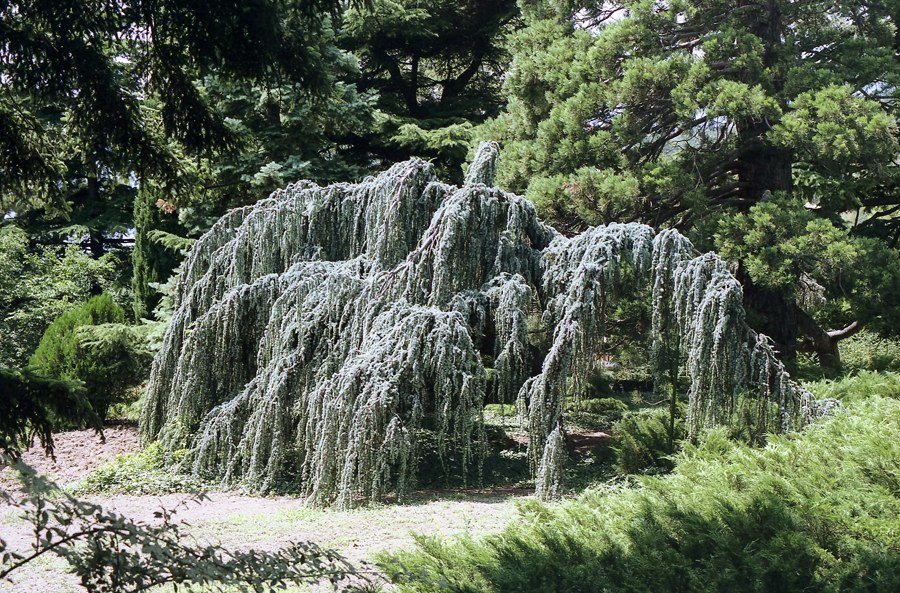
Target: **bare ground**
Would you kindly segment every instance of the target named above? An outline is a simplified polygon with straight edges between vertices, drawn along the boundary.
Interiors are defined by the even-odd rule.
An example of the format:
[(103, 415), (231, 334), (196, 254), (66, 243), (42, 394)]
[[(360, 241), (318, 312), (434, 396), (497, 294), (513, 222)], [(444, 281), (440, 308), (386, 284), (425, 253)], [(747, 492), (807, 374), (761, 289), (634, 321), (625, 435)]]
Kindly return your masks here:
[[(105, 427), (102, 436), (92, 430), (82, 430), (59, 433), (54, 435), (55, 459), (45, 455), (39, 447), (32, 447), (23, 453), (23, 461), (44, 475), (60, 484), (66, 484), (76, 481), (98, 467), (119, 455), (137, 450), (139, 446), (139, 439), (135, 425), (123, 424)], [(0, 487), (9, 487), (14, 483), (9, 470), (0, 473)]]
[[(339, 550), (352, 561), (366, 561), (378, 552), (396, 550), (412, 545), (414, 533), (445, 536), (468, 532), (474, 535), (496, 531), (515, 516), (515, 501), (529, 495), (530, 489), (501, 489), (486, 491), (434, 491), (418, 493), (403, 504), (391, 504), (348, 511), (311, 509), (299, 498), (249, 496), (232, 493), (211, 493), (208, 500), (200, 504), (190, 504), (176, 515), (190, 525), (190, 532), (202, 541), (219, 542), (226, 546), (274, 550), (291, 542), (306, 540)], [(73, 483), (98, 466), (120, 454), (136, 450), (139, 442), (134, 427), (118, 426), (105, 430), (105, 443), (90, 431), (77, 431), (56, 435), (56, 461), (33, 449), (25, 454), (25, 461), (61, 484)], [(65, 572), (65, 563), (49, 557), (20, 572), (13, 583), (0, 583), (0, 590), (10, 593), (65, 593), (82, 591), (75, 579)], [(117, 495), (90, 499), (136, 520), (154, 522), (153, 513), (161, 507), (171, 508), (186, 499), (185, 495), (147, 496)], [(9, 511), (0, 507), (0, 536), (14, 548), (26, 549), (30, 541), (27, 525)], [(0, 488), (11, 484), (9, 475), (0, 475)]]

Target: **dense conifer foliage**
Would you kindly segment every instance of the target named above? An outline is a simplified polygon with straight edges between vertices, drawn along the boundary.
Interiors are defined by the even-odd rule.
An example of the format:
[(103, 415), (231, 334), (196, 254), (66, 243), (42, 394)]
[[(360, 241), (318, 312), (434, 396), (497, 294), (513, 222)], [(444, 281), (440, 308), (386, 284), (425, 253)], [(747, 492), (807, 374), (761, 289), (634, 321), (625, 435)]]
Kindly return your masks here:
[(99, 431), (102, 427), (101, 419), (95, 414), (80, 385), (69, 381), (48, 378), (29, 371), (21, 372), (0, 368), (0, 453), (8, 459), (15, 459), (36, 440), (48, 455), (53, 455), (53, 430), (62, 424), (87, 424)]
[(898, 587), (898, 515), (900, 511), (895, 464), (900, 436), (900, 382), (896, 375), (876, 376), (827, 388), (828, 393), (849, 399), (848, 409), (792, 437), (773, 437), (765, 448), (751, 448), (728, 441), (720, 430), (707, 435), (698, 447), (691, 447), (678, 457), (675, 472), (667, 477), (642, 479), (638, 485), (601, 488), (554, 507), (535, 502), (522, 507), (522, 519), (495, 536), (447, 541), (421, 536), (417, 550), (388, 559), (400, 591), (515, 592), (626, 590), (717, 591), (799, 590), (816, 591), (891, 591)]
[(373, 155), (388, 163), (403, 159), (410, 155), (433, 159), (442, 177), (459, 183), (462, 164), (469, 153), (474, 126), (499, 114), (505, 100), (501, 85), (510, 60), (505, 39), (519, 24), (519, 6), (512, 0), (387, 1), (375, 0), (370, 6), (348, 11), (339, 44), (360, 58), (360, 70), (355, 79), (359, 88), (377, 97), (378, 113), (371, 132), (360, 135)]
[(504, 157), (499, 174), (500, 183), (537, 203), (543, 215), (563, 229), (580, 230), (587, 225), (634, 220), (683, 230), (704, 249), (716, 247), (729, 261), (741, 264), (738, 273), (753, 326), (771, 336), (787, 357), (799, 349), (813, 350), (825, 367), (839, 365), (838, 343), (865, 325), (897, 328), (896, 294), (900, 287), (898, 261), (897, 126), (897, 10), (891, 3), (811, 1), (731, 2), (638, 0), (587, 2), (544, 0), (521, 2), (527, 26), (514, 34), (510, 44), (513, 61), (506, 82), (508, 109), (483, 131), (489, 139), (503, 141)]
[[(165, 584), (267, 592), (332, 576), (368, 586), (339, 556), (304, 543), (272, 554), (245, 550), (241, 534), (267, 541), (310, 521), (329, 543), (346, 522), (388, 516), (438, 532), (454, 522), (440, 498), (476, 511), (472, 529), (488, 523), (497, 535), (444, 543), (422, 537), (418, 550), (386, 559), (385, 569), (400, 591), (898, 590), (896, 390), (900, 358), (900, 138), (896, 107), (900, 74), (900, 1), (889, 0), (0, 0), (0, 507), (0, 578), (59, 568), (46, 557), (61, 557), (89, 591), (136, 591)], [(202, 490), (216, 490), (197, 513), (201, 524), (182, 530), (165, 510), (146, 524), (72, 496), (88, 492), (145, 517), (147, 498)], [(229, 530), (235, 550), (191, 540), (223, 525), (209, 514), (319, 506), (261, 515)], [(498, 533), (503, 514), (525, 492), (536, 496), (516, 523)], [(352, 558), (371, 553), (367, 527), (354, 532)], [(21, 459), (60, 479), (62, 490), (18, 464)], [(22, 489), (6, 487), (18, 472)]]
[[(106, 419), (110, 407), (126, 397), (127, 389), (140, 383), (137, 378), (144, 375), (150, 358), (145, 336), (141, 329), (124, 325), (124, 310), (107, 295), (103, 294), (92, 298), (85, 303), (64, 313), (49, 326), (29, 362), (29, 369), (48, 377), (82, 384), (86, 391), (86, 398), (94, 414), (102, 420)], [(57, 428), (62, 428), (66, 425), (61, 423)]]
[[(3, 124), (3, 192), (33, 188), (52, 193), (63, 176), (67, 151), (61, 149), (67, 142), (80, 141), (79, 150), (88, 166), (117, 166), (170, 178), (177, 166), (165, 143), (170, 138), (191, 152), (229, 143), (234, 138), (220, 116), (201, 94), (193, 79), (213, 69), (234, 76), (261, 76), (282, 66), (291, 78), (312, 84), (323, 74), (304, 37), (295, 35), (299, 27), (315, 24), (315, 16), (323, 10), (336, 9), (337, 3), (312, 1), (291, 4), (288, 20), (275, 3), (262, 0), (244, 3), (193, 2), (99, 2), (75, 0), (63, 2), (7, 2), (0, 13), (0, 63), (5, 89), (0, 106)], [(138, 97), (150, 93), (157, 99), (156, 109), (147, 110)], [(41, 197), (23, 192), (18, 197)]]
[[(420, 430), (436, 431), (440, 459), (458, 458), (464, 470), (478, 476), (483, 439), (482, 408), (489, 393), (501, 401), (515, 394), (521, 415), (527, 419), (530, 458), (540, 497), (557, 495), (562, 477), (565, 397), (580, 397), (596, 362), (604, 330), (605, 310), (627, 282), (653, 285), (654, 336), (681, 344), (690, 381), (688, 427), (691, 437), (708, 425), (742, 423), (756, 436), (793, 429), (825, 411), (808, 394), (794, 387), (766, 337), (751, 331), (744, 320), (740, 285), (714, 253), (697, 255), (691, 243), (674, 229), (658, 234), (641, 224), (599, 226), (568, 239), (539, 221), (530, 202), (492, 186), (499, 147), (483, 143), (460, 189), (437, 181), (432, 165), (414, 159), (360, 183), (321, 187), (301, 181), (256, 206), (229, 212), (191, 249), (177, 289), (174, 317), (153, 367), (143, 418), (145, 439), (160, 439), (168, 450), (188, 449), (181, 468), (201, 476), (266, 490), (286, 480), (318, 502), (350, 506), (357, 498), (377, 500), (395, 489), (401, 496), (415, 480)], [(536, 347), (528, 332), (529, 318), (552, 337), (546, 351)]]

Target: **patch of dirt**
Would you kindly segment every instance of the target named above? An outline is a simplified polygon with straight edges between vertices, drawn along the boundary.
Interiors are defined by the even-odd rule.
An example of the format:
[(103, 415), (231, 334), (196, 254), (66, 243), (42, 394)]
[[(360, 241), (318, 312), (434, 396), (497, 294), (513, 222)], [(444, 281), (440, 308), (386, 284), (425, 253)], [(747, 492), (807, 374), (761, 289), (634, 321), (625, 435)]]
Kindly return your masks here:
[[(212, 492), (204, 502), (188, 504), (177, 512), (176, 519), (191, 525), (186, 530), (202, 542), (219, 543), (229, 548), (274, 550), (296, 541), (312, 541), (337, 550), (356, 563), (369, 560), (378, 552), (412, 548), (414, 533), (446, 537), (466, 532), (475, 535), (495, 532), (517, 516), (515, 502), (531, 495), (533, 489), (507, 487), (486, 490), (422, 491), (412, 494), (403, 504), (393, 503), (344, 511), (310, 508), (301, 498), (248, 496), (232, 492)], [(104, 442), (93, 431), (75, 431), (54, 435), (56, 459), (52, 460), (35, 447), (24, 454), (24, 461), (62, 485), (75, 482), (100, 465), (120, 454), (136, 451), (140, 445), (135, 426), (120, 425), (106, 428)], [(17, 572), (13, 581), (0, 583), (2, 593), (84, 593), (63, 561), (49, 555)], [(155, 524), (154, 511), (176, 507), (191, 496), (174, 494), (161, 496), (122, 495), (85, 497), (140, 522)], [(0, 506), (0, 537), (14, 550), (27, 551), (33, 536), (28, 525), (8, 509)], [(0, 487), (5, 487), (11, 478), (6, 469), (0, 476)]]
[[(600, 448), (608, 446), (612, 443), (612, 437), (608, 432), (598, 431), (590, 432), (567, 432), (565, 435), (566, 447), (571, 453), (578, 454), (583, 454), (594, 451)], [(510, 440), (516, 445), (522, 447), (526, 447), (530, 440), (528, 436), (523, 434), (510, 435)]]
[[(176, 519), (188, 524), (186, 531), (200, 542), (220, 544), (227, 548), (272, 551), (298, 541), (311, 541), (336, 550), (358, 566), (373, 559), (374, 554), (413, 548), (413, 534), (447, 537), (467, 533), (476, 536), (498, 531), (517, 516), (515, 502), (531, 495), (532, 489), (509, 488), (498, 490), (476, 491), (439, 491), (416, 493), (404, 504), (388, 504), (345, 511), (310, 508), (302, 499), (287, 497), (261, 497), (217, 492), (211, 493), (206, 501), (188, 504), (177, 511)], [(12, 582), (3, 583), (0, 589), (5, 593), (84, 593), (63, 561), (53, 556), (17, 571)], [(108, 497), (92, 497), (88, 499), (136, 520), (152, 524), (158, 521), (153, 515), (156, 510), (176, 507), (190, 497), (184, 495), (146, 496), (121, 495)], [(33, 537), (26, 523), (4, 512), (0, 506), (0, 536), (15, 550), (27, 551)], [(314, 587), (312, 591), (331, 591), (329, 587)]]
[[(96, 468), (122, 454), (133, 452), (139, 449), (139, 438), (136, 426), (125, 424), (104, 427), (103, 438), (92, 430), (79, 430), (54, 434), (55, 459), (48, 457), (39, 446), (33, 446), (23, 454), (23, 461), (42, 474), (62, 485), (78, 481)], [(0, 487), (8, 487), (15, 482), (8, 469), (0, 473)]]

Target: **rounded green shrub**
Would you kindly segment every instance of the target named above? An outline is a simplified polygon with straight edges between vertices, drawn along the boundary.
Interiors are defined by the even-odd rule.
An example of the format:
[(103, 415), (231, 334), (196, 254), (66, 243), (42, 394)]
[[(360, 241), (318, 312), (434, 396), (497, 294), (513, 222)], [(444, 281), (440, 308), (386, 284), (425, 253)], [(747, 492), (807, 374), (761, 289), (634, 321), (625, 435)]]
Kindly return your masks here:
[(123, 309), (106, 294), (102, 294), (68, 311), (56, 319), (47, 329), (29, 363), (31, 370), (49, 377), (83, 383), (92, 410), (102, 419), (106, 417), (110, 405), (123, 401), (127, 396), (129, 387), (140, 382), (150, 361), (150, 356), (140, 329), (124, 325), (125, 318)]

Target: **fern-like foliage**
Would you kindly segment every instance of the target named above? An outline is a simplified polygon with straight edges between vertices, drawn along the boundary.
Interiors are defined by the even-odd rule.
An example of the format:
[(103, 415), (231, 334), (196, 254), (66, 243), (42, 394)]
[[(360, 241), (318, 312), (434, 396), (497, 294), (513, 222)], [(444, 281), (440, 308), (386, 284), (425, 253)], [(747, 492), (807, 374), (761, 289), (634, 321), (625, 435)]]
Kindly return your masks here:
[(185, 253), (192, 247), (196, 240), (188, 237), (184, 237), (159, 229), (150, 229), (147, 233), (149, 239), (153, 242), (175, 253)]

